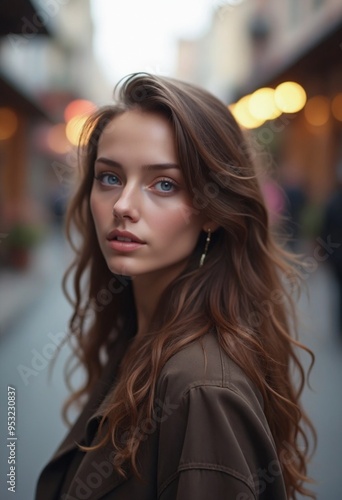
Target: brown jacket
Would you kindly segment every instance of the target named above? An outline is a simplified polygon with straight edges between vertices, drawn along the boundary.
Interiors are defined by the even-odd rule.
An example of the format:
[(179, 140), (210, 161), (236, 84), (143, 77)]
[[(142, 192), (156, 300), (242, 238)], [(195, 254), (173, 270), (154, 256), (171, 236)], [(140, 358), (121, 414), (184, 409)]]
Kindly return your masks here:
[(116, 371), (123, 352), (117, 349), (108, 364), (99, 383), (75, 425), (41, 474), (37, 485), (36, 500), (73, 500), (77, 499), (130, 500), (252, 500), (256, 499), (283, 500), (287, 498), (274, 443), (263, 410), (263, 402), (259, 392), (245, 374), (222, 350), (213, 334), (207, 334), (204, 338), (204, 346), (207, 360), (206, 367), (201, 343), (195, 340), (175, 355), (166, 363), (158, 380), (155, 403), (155, 419), (144, 421), (136, 432), (137, 438), (143, 440), (139, 452), (139, 462), (143, 477), (143, 482), (131, 475), (125, 480), (115, 472), (111, 464), (113, 453), (110, 445), (93, 452), (83, 453), (77, 449), (75, 442), (89, 444), (93, 442), (101, 413), (101, 402), (112, 386)]

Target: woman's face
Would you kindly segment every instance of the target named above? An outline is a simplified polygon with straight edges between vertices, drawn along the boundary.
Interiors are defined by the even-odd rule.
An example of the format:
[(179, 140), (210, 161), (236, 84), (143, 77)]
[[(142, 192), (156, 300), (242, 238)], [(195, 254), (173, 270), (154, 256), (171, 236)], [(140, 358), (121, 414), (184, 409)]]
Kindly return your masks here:
[(182, 172), (178, 164), (172, 127), (166, 118), (159, 114), (137, 110), (130, 110), (113, 119), (105, 128), (99, 140), (97, 157), (94, 167), (94, 178), (90, 201), (91, 208), (100, 247), (109, 268), (114, 273), (133, 277), (154, 273), (170, 272), (176, 276), (185, 267), (187, 259), (194, 249), (205, 220), (201, 214), (192, 207), (191, 198), (186, 189)]

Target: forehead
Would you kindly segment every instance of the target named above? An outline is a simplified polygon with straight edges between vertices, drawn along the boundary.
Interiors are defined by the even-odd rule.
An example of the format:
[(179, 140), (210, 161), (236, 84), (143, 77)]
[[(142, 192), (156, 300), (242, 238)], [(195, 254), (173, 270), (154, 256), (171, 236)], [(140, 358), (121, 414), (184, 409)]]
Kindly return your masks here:
[(162, 147), (174, 147), (174, 134), (172, 126), (168, 119), (161, 114), (154, 112), (148, 112), (136, 109), (127, 111), (112, 119), (105, 127), (99, 139), (98, 148), (107, 148), (111, 146), (117, 146), (129, 143), (137, 147), (146, 144)]

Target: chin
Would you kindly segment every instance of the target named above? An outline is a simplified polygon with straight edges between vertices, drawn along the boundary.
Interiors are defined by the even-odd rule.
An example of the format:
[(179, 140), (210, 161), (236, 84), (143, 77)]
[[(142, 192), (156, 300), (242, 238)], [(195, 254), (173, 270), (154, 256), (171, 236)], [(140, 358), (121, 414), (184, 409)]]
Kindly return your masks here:
[(109, 269), (113, 274), (130, 277), (134, 276), (130, 269), (130, 266), (124, 265), (125, 264), (118, 265), (117, 263), (111, 262), (110, 259), (107, 263)]

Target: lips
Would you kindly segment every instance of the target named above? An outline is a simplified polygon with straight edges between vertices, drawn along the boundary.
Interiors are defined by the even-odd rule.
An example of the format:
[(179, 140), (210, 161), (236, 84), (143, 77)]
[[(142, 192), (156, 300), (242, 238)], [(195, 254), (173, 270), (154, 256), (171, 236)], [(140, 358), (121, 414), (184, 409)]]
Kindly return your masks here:
[(107, 236), (107, 240), (110, 241), (119, 241), (129, 243), (138, 243), (142, 244), (146, 242), (140, 240), (137, 236), (127, 231), (112, 230)]

